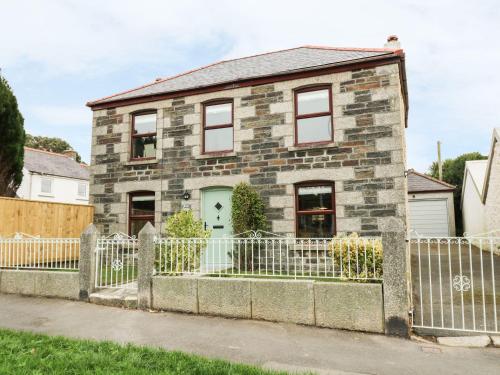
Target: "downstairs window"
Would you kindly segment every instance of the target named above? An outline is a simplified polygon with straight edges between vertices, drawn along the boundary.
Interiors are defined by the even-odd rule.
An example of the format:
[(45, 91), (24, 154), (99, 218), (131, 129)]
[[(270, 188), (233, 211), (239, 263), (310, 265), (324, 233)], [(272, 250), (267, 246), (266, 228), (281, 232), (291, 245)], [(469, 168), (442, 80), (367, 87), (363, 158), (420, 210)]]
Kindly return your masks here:
[(335, 224), (335, 211), (334, 184), (330, 182), (312, 182), (308, 183), (303, 183), (296, 185), (296, 236), (302, 238), (329, 238), (335, 235), (336, 231)]

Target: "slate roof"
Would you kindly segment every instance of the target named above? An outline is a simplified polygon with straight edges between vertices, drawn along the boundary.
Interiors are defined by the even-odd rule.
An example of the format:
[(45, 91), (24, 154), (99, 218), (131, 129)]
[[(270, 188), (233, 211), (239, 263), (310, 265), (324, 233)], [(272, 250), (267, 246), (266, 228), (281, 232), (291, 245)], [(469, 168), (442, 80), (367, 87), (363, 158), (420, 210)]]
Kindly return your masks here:
[(140, 87), (86, 103), (90, 106), (120, 100), (206, 87), (214, 85), (249, 79), (259, 78), (316, 69), (348, 63), (353, 63), (376, 57), (388, 57), (397, 55), (402, 51), (386, 48), (375, 48), (371, 49), (357, 48), (343, 48), (308, 46), (303, 46), (295, 48), (218, 62), (168, 78), (158, 80)]
[(89, 180), (89, 168), (64, 155), (46, 151), (25, 147), (24, 162), (24, 168), (31, 172), (35, 173), (66, 177), (85, 180)]
[(447, 192), (455, 190), (455, 186), (439, 180), (427, 175), (419, 173), (413, 170), (408, 170), (408, 193), (431, 192), (441, 192), (439, 191)]

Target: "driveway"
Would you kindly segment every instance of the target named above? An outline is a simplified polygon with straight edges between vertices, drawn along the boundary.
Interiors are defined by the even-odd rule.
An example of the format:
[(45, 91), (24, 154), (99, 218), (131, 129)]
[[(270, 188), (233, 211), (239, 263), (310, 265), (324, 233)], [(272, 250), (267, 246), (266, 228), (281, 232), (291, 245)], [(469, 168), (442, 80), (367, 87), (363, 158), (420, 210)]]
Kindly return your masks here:
[(500, 257), (487, 250), (481, 250), (477, 246), (459, 245), (455, 243), (444, 243), (439, 246), (435, 243), (430, 244), (422, 243), (420, 247), (420, 258), (417, 244), (411, 242), (411, 266), (413, 291), (412, 295), (415, 314), (415, 324), (419, 325), (461, 329), (494, 331), (500, 328)]
[(408, 340), (375, 335), (278, 323), (239, 320), (171, 313), (156, 313), (107, 307), (80, 302), (53, 299), (35, 298), (0, 294), (0, 327), (78, 338), (115, 341), (121, 343), (133, 343), (199, 354), (205, 356), (287, 370), (312, 370), (321, 374), (351, 375), (356, 374), (382, 374), (386, 375), (417, 374), (498, 374), (500, 359), (500, 350), (492, 348), (474, 349), (440, 347), (432, 344), (423, 344)]

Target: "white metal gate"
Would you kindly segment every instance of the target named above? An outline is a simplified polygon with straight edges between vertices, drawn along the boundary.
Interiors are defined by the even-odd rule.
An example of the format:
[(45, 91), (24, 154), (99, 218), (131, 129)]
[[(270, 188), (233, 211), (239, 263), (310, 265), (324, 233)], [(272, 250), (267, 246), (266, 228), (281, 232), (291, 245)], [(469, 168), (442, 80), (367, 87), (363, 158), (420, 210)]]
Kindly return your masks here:
[(446, 330), (470, 332), (499, 333), (500, 285), (500, 238), (486, 237), (481, 238), (473, 237), (445, 237), (441, 238), (420, 237), (409, 239), (409, 247), (411, 263), (413, 313), (413, 327), (419, 330)]
[(101, 238), (97, 239), (96, 256), (95, 283), (96, 288), (137, 289), (138, 259), (138, 239), (119, 233), (105, 238)]

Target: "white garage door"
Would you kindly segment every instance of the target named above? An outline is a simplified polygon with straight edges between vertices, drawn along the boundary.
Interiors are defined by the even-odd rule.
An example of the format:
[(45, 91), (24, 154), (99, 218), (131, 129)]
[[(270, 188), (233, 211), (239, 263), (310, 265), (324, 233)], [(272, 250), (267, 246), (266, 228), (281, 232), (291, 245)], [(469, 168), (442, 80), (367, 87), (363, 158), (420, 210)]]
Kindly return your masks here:
[(446, 199), (423, 199), (421, 200), (409, 200), (410, 228), (415, 231), (420, 235), (427, 236), (449, 236), (448, 211)]

